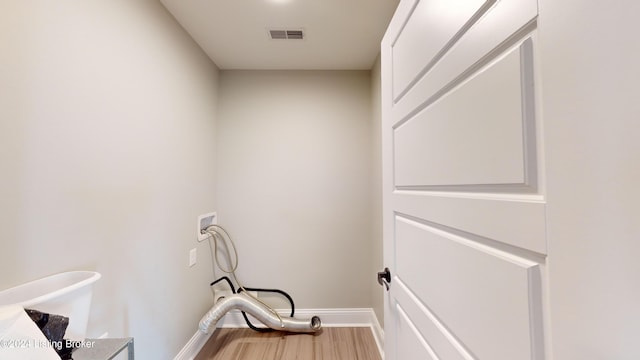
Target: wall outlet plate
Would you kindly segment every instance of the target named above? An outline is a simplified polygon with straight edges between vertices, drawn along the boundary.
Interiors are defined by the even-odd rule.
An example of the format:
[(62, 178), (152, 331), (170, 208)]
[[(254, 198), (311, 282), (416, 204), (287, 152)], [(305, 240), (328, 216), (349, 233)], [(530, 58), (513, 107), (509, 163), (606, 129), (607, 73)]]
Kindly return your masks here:
[(217, 224), (217, 214), (218, 213), (214, 212), (209, 213), (198, 216), (197, 223), (197, 236), (198, 242), (202, 242), (210, 237), (210, 235), (201, 233), (201, 230), (206, 228), (207, 226)]
[(189, 267), (194, 267), (192, 266), (196, 265), (197, 259), (197, 250), (198, 249), (194, 248), (190, 250), (189, 255)]

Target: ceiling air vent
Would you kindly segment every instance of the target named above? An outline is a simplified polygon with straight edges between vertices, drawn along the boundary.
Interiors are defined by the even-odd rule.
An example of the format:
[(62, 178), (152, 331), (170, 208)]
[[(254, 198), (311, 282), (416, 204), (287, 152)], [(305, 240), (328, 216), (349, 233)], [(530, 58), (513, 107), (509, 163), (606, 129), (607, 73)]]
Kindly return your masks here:
[(296, 39), (304, 39), (304, 35), (302, 30), (269, 30), (270, 35), (271, 39), (277, 40), (278, 39), (291, 39), (289, 40)]

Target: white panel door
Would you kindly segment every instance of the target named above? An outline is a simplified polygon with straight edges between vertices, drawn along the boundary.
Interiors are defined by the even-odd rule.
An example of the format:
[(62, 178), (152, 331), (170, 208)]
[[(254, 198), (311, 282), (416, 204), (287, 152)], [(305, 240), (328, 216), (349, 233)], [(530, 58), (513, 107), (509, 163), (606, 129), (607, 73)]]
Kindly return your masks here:
[(473, 1), (403, 0), (400, 4), (382, 43), (384, 256), (391, 273), (390, 289), (385, 299), (385, 355), (387, 360), (440, 359), (524, 360), (545, 358), (544, 303), (547, 245), (545, 234), (545, 200), (539, 154), (542, 142), (536, 111), (536, 22), (538, 11), (536, 0)]
[(640, 360), (640, 280), (640, 240), (640, 162), (639, 120), (640, 45), (636, 23), (640, 2), (629, 0), (611, 2), (572, 0), (402, 0), (382, 42), (382, 53), (384, 262), (390, 270), (390, 286), (385, 298), (385, 354), (387, 360), (437, 359), (512, 360)]

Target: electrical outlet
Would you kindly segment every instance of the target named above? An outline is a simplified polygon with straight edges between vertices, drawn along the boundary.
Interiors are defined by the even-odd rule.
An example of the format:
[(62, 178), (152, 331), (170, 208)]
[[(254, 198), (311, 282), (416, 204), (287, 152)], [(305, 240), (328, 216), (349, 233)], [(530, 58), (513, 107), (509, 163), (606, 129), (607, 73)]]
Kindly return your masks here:
[(199, 242), (206, 240), (211, 236), (205, 233), (202, 233), (202, 230), (209, 226), (217, 224), (217, 214), (218, 213), (214, 212), (209, 213), (198, 216), (197, 223), (197, 238)]
[(196, 264), (197, 260), (197, 250), (198, 249), (194, 248), (189, 251), (189, 267), (193, 267)]

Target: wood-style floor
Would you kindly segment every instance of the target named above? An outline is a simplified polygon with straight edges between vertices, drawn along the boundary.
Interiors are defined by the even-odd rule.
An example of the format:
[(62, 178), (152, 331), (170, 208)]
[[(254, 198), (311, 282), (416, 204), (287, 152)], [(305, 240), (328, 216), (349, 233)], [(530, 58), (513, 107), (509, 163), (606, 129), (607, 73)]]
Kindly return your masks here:
[(217, 329), (194, 360), (381, 360), (373, 335), (370, 328), (363, 327), (361, 328), (324, 328), (317, 334), (296, 334), (280, 332), (259, 333), (249, 329)]

